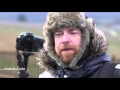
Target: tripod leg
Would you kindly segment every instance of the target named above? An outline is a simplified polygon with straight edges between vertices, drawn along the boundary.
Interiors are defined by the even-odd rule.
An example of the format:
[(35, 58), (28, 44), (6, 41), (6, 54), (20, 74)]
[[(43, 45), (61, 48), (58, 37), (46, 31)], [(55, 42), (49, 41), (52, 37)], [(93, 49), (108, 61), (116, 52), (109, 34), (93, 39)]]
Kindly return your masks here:
[[(17, 56), (16, 56), (18, 61), (19, 73), (18, 71), (19, 78), (26, 78), (30, 75), (27, 73), (27, 67), (28, 57), (27, 59), (25, 58), (23, 59), (21, 55), (17, 49)], [(24, 61), (24, 59), (25, 59), (25, 60)], [(26, 64), (25, 65), (25, 63), (26, 63)], [(22, 69), (22, 70), (21, 71), (21, 69)]]

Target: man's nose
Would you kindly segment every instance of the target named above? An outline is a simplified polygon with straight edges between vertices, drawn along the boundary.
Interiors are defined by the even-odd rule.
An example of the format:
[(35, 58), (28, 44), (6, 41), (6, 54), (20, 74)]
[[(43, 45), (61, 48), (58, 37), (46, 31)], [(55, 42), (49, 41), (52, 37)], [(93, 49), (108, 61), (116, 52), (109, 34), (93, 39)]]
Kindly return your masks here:
[(68, 35), (64, 34), (62, 40), (63, 43), (68, 43), (70, 40)]

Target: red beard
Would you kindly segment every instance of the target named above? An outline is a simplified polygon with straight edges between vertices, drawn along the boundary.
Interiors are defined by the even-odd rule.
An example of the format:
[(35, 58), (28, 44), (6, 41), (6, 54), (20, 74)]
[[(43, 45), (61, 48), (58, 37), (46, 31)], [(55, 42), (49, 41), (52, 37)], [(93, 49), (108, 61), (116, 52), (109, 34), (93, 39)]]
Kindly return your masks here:
[(66, 63), (68, 63), (72, 61), (75, 56), (77, 52), (76, 47), (75, 47), (72, 45), (67, 44), (63, 44), (59, 46), (61, 47), (58, 48), (58, 51), (59, 49), (58, 54), (62, 60)]

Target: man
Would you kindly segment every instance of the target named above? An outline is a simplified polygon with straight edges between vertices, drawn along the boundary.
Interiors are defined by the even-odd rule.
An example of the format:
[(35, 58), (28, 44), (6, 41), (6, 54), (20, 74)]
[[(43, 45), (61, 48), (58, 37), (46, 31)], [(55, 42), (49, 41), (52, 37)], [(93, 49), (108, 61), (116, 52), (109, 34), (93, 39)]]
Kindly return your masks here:
[(40, 50), (39, 58), (40, 58), (39, 64), (43, 69), (44, 67), (46, 71), (39, 75), (39, 78), (97, 78), (99, 72), (104, 63), (111, 61), (107, 51), (108, 45), (107, 40), (104, 35), (103, 32), (97, 29), (93, 21), (93, 19), (87, 17), (84, 13), (80, 12), (52, 12), (48, 13), (47, 19), (43, 28), (43, 33), (45, 37), (44, 49)]

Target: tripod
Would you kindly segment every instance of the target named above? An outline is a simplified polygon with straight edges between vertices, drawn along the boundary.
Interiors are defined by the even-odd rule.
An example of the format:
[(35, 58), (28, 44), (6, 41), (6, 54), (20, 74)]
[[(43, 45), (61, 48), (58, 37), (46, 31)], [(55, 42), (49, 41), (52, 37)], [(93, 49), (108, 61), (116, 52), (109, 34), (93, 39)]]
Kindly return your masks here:
[[(18, 51), (20, 50), (15, 50), (17, 51), (17, 55), (16, 55), (18, 62), (17, 64), (19, 69), (18, 76), (19, 74), (19, 78), (28, 78), (29, 76), (28, 72), (27, 71), (28, 60), (29, 56), (33, 55), (33, 53), (29, 52), (26, 51), (22, 52), (22, 54)], [(23, 56), (23, 57), (22, 58), (22, 56)]]

